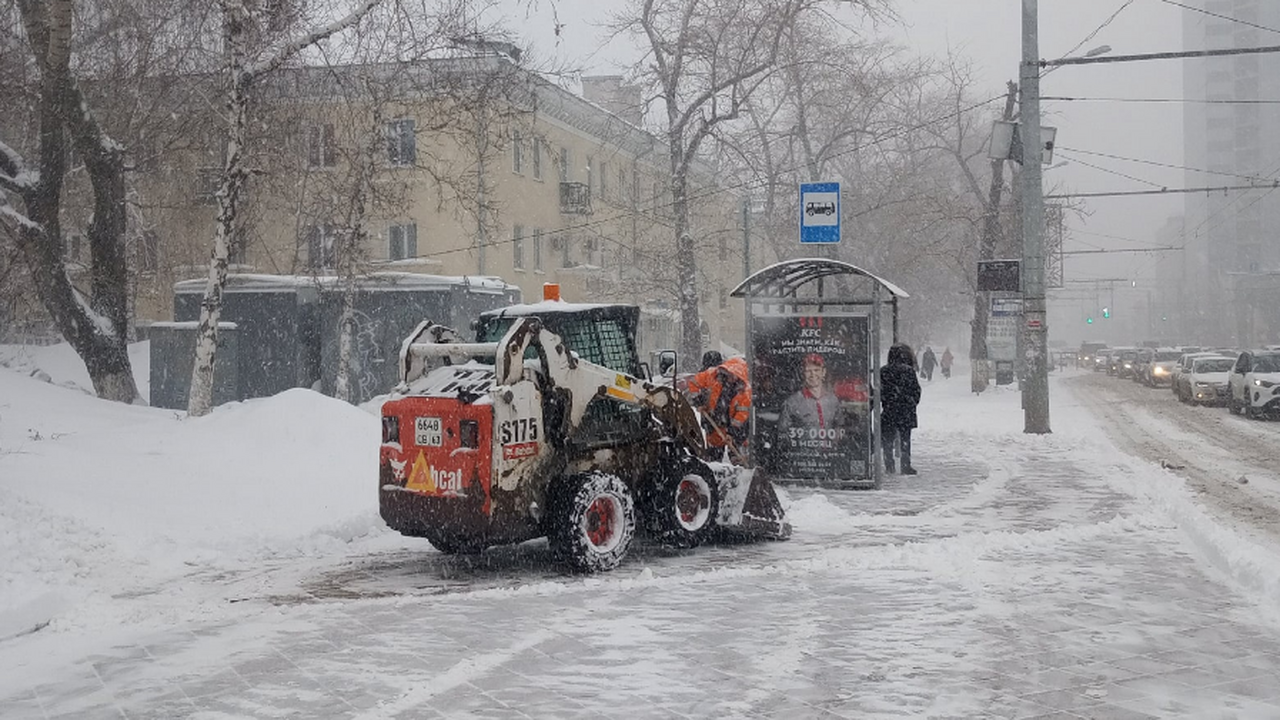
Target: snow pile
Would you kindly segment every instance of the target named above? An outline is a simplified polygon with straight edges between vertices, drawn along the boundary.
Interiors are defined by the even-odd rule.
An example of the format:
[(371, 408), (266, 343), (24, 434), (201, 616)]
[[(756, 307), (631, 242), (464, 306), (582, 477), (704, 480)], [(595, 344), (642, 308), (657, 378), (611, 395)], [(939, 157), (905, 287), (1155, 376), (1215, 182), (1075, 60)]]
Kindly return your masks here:
[[(67, 342), (47, 346), (29, 345), (0, 345), (0, 367), (5, 367), (65, 387), (75, 388), (89, 393), (93, 393), (92, 384), (83, 362)], [(150, 341), (130, 344), (128, 352), (135, 381), (144, 400), (149, 399)]]
[[(340, 554), (352, 540), (388, 533), (377, 514), (376, 474), (379, 422), (372, 414), (308, 390), (291, 390), (277, 396), (219, 407), (207, 418), (189, 419), (171, 411), (105, 402), (83, 393), (0, 368), (0, 568), (0, 639), (52, 620), (55, 631), (60, 624), (145, 620), (148, 607), (112, 608), (111, 599), (148, 593), (160, 585), (170, 592), (182, 591), (175, 578), (240, 569), (271, 559)], [(59, 614), (74, 605), (76, 613)]]

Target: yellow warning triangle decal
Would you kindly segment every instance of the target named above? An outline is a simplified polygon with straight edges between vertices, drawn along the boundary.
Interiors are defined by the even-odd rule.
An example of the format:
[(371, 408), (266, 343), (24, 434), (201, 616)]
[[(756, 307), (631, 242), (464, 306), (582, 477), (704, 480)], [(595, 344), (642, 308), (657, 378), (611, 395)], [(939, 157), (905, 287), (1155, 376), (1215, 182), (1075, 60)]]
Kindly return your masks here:
[(437, 489), (432, 475), (430, 466), (425, 459), (424, 454), (420, 451), (413, 465), (406, 484), (406, 489), (421, 492), (434, 494)]

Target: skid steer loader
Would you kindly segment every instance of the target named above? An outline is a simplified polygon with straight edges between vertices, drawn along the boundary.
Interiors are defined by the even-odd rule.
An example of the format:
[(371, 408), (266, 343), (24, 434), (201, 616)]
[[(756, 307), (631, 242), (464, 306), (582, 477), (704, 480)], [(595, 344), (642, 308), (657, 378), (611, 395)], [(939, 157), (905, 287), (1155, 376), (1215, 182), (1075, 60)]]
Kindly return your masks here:
[(484, 313), (477, 322), (477, 341), (469, 342), (451, 328), (424, 321), (403, 343), (399, 357), (401, 382), (383, 407), (379, 486), (380, 513), (388, 526), (406, 535), (423, 537), (445, 553), (477, 552), (487, 547), (547, 536), (555, 555), (576, 570), (591, 572), (609, 570), (623, 561), (638, 529), (668, 546), (688, 549), (719, 535), (786, 540), (792, 531), (773, 487), (762, 472), (726, 463), (704, 461), (705, 439), (698, 413), (678, 391), (646, 380), (634, 344), (639, 311), (634, 306), (572, 304), (554, 300)]

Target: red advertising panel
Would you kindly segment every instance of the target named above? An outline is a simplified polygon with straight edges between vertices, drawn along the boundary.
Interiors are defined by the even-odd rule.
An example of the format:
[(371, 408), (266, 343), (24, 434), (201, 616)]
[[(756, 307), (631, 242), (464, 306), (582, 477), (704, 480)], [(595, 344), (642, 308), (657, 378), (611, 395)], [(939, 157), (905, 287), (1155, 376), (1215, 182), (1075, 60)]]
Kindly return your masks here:
[(869, 478), (871, 425), (868, 340), (870, 325), (866, 315), (840, 314), (754, 315), (752, 331), (753, 354), (752, 385), (755, 416), (753, 451), (758, 462), (774, 477), (837, 481)]

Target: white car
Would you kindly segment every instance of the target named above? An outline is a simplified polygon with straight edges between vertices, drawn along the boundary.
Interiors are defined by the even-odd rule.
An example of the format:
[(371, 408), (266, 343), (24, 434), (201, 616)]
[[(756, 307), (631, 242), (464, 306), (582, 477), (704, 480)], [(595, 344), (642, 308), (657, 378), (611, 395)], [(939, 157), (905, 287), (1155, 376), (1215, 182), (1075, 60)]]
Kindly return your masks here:
[(1242, 352), (1233, 366), (1228, 378), (1229, 391), (1227, 402), (1228, 410), (1235, 414), (1243, 413), (1255, 418), (1280, 410), (1280, 352), (1260, 350)]
[[(1196, 359), (1203, 357), (1229, 357), (1225, 354), (1220, 353), (1196, 351), (1196, 352), (1187, 351), (1180, 356), (1173, 369), (1172, 374), (1171, 391), (1181, 400), (1185, 400), (1190, 389), (1190, 385), (1186, 385), (1188, 376)], [(1235, 354), (1229, 356), (1234, 362)]]
[(1236, 361), (1228, 357), (1209, 357), (1195, 357), (1191, 362), (1191, 369), (1184, 372), (1179, 385), (1179, 399), (1193, 404), (1213, 405), (1226, 403), (1228, 396), (1228, 377)]

